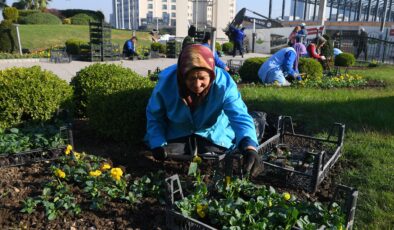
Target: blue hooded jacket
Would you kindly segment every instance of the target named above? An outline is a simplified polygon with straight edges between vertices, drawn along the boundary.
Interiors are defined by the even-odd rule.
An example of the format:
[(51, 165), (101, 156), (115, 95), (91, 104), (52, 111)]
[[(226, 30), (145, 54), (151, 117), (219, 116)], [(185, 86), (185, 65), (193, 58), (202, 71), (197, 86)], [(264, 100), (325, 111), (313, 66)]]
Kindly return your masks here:
[(145, 137), (148, 144), (151, 149), (166, 145), (168, 140), (195, 134), (206, 138), (215, 144), (227, 148), (232, 148), (239, 147), (245, 139), (249, 139), (256, 147), (258, 142), (256, 136), (255, 126), (252, 118), (247, 112), (247, 108), (243, 101), (235, 83), (227, 72), (220, 68), (215, 67), (215, 73), (216, 77), (211, 86), (202, 104), (198, 105), (192, 113), (189, 108), (180, 97), (177, 80), (177, 65), (173, 65), (163, 70), (160, 74), (158, 83), (153, 91), (146, 110), (147, 118), (147, 133)]
[(291, 47), (287, 47), (282, 49), (278, 51), (267, 60), (260, 68), (258, 72), (258, 75), (260, 79), (263, 83), (270, 83), (272, 82), (267, 82), (267, 76), (268, 72), (273, 71), (280, 71), (284, 73), (284, 75), (289, 75), (294, 76), (295, 73), (297, 73), (293, 66), (296, 59), (296, 53), (295, 49)]

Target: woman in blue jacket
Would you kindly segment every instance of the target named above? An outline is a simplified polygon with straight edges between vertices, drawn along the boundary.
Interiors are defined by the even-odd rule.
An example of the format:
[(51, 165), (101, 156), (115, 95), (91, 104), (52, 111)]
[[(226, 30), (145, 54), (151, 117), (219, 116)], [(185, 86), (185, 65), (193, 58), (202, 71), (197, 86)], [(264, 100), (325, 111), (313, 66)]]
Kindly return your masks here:
[(304, 45), (300, 43), (296, 43), (293, 47), (284, 48), (278, 51), (267, 60), (263, 64), (260, 68), (258, 72), (259, 79), (264, 83), (271, 84), (277, 82), (279, 85), (286, 86), (290, 85), (289, 79), (291, 81), (295, 79), (298, 80), (302, 80), (298, 70), (298, 62), (300, 57), (307, 54), (306, 49)]
[(155, 159), (162, 160), (168, 157), (175, 158), (181, 158), (186, 154), (203, 153), (208, 152), (223, 153), (228, 149), (238, 147), (242, 152), (246, 160), (244, 165), (246, 172), (258, 173), (260, 165), (256, 149), (258, 145), (254, 123), (252, 118), (247, 112), (247, 108), (243, 101), (235, 83), (227, 72), (220, 68), (215, 67), (214, 58), (210, 49), (204, 46), (195, 44), (186, 46), (179, 57), (177, 65), (170, 66), (161, 72), (158, 83), (153, 91), (146, 110), (147, 118), (147, 130), (146, 139)]

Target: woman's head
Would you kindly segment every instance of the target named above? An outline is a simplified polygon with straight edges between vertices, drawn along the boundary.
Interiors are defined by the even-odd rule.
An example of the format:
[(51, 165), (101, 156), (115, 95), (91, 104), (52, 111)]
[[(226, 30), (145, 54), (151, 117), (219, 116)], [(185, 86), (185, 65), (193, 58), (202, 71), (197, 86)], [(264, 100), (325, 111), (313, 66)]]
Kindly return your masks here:
[(320, 48), (325, 45), (326, 41), (327, 40), (323, 37), (319, 35), (319, 36), (315, 38), (314, 43), (316, 44), (317, 48)]
[(214, 68), (215, 66), (214, 62), (214, 58), (211, 50), (207, 47), (196, 44), (186, 46), (182, 51), (178, 61), (177, 79), (181, 98), (184, 98), (189, 105), (197, 105), (194, 103), (199, 103), (205, 95), (207, 95), (210, 87), (215, 78)]
[(296, 26), (293, 31), (293, 32), (297, 32), (301, 30), (301, 27), (300, 26)]

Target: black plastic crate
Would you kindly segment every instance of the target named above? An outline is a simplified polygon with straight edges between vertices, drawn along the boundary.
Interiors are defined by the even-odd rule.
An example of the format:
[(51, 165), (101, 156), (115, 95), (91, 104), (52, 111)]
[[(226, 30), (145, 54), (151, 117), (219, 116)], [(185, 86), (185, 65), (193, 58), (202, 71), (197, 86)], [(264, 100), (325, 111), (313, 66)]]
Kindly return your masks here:
[[(56, 148), (35, 149), (18, 153), (0, 154), (0, 168), (3, 167), (3, 168), (8, 167), (19, 166), (38, 162), (52, 160), (56, 159), (62, 155), (67, 145), (63, 145)], [(59, 131), (61, 135), (65, 140), (67, 144), (73, 145), (73, 139), (72, 130), (67, 127), (60, 127)]]
[[(320, 184), (328, 174), (329, 170), (337, 161), (341, 154), (344, 139), (345, 125), (336, 122), (326, 138), (319, 138), (295, 133), (293, 125), (292, 118), (288, 116), (279, 117), (277, 134), (260, 145), (258, 149), (259, 154), (263, 157), (264, 170), (261, 176), (264, 177), (276, 179), (285, 183), (284, 185), (303, 189), (309, 192), (315, 192)], [(283, 159), (283, 164), (281, 164), (280, 159), (271, 160), (279, 155), (272, 154), (281, 150), (286, 149), (288, 156)], [(310, 163), (305, 164), (306, 160)], [(290, 167), (287, 163), (291, 163)]]
[[(166, 210), (166, 228), (173, 230), (219, 230), (215, 228), (193, 218), (184, 216), (179, 212), (173, 209), (175, 201), (175, 196), (178, 194), (179, 199), (183, 199), (183, 194), (181, 184), (178, 175), (174, 175), (166, 179), (167, 189), (169, 193), (167, 199), (168, 207)], [(344, 185), (337, 185), (333, 196), (329, 204), (330, 207), (334, 202), (340, 205), (345, 214), (346, 218), (346, 230), (352, 230), (354, 225), (354, 221), (355, 213), (357, 202), (358, 194), (358, 190)], [(292, 227), (292, 230), (300, 230), (300, 228), (296, 227)]]

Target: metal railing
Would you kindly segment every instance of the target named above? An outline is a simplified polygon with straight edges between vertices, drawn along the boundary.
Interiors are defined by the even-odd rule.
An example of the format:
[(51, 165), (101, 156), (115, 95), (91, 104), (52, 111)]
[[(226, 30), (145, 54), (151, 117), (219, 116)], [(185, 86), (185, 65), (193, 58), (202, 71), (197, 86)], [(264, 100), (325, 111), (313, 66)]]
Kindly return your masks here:
[(362, 42), (360, 45), (360, 35), (344, 35), (334, 41), (335, 46), (345, 52), (353, 53), (357, 60), (369, 62), (377, 62), (381, 63), (394, 64), (394, 40), (386, 40), (375, 37), (368, 36), (365, 48)]

